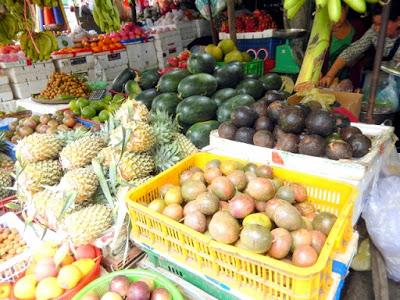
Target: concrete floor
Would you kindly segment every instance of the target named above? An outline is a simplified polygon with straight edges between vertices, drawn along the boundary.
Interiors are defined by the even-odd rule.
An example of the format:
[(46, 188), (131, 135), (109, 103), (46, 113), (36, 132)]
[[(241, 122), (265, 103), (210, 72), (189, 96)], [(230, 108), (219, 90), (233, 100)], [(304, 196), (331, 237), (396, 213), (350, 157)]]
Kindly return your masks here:
[[(346, 300), (374, 300), (374, 296), (372, 282), (371, 272), (359, 272), (351, 271), (346, 280), (345, 285), (343, 290), (341, 299)], [(400, 299), (400, 284), (389, 280), (390, 300), (396, 300)]]

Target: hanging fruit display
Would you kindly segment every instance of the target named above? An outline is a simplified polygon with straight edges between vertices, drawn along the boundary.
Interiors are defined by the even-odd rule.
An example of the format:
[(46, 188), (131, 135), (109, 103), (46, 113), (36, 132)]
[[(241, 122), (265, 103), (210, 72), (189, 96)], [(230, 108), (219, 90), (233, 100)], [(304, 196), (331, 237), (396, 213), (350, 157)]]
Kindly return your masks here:
[(119, 31), (121, 26), (119, 13), (117, 7), (113, 3), (113, 1), (109, 0), (104, 1), (100, 0), (96, 0), (94, 4), (93, 15), (95, 22), (99, 26), (101, 30), (107, 33)]
[(31, 32), (33, 33), (24, 32), (21, 36), (20, 40), (21, 48), (29, 59), (30, 59), (34, 62), (39, 61), (46, 60), (50, 59), (52, 52), (58, 49), (58, 44), (56, 39), (53, 33), (46, 31), (41, 32), (37, 33)]

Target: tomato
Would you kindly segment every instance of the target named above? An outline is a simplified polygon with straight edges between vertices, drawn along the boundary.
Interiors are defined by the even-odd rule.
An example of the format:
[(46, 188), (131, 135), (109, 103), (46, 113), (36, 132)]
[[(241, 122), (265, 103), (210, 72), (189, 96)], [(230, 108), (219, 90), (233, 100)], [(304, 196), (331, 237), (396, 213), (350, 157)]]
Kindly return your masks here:
[(168, 57), (167, 60), (167, 64), (172, 67), (177, 67), (179, 62), (178, 58), (174, 56), (170, 56), (172, 57)]

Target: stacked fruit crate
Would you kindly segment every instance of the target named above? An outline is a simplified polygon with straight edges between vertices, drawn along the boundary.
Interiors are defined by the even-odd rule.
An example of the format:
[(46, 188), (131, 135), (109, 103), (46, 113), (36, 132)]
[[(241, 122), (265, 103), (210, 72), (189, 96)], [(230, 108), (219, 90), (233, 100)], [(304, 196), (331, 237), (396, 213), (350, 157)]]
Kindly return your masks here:
[(49, 77), (54, 71), (54, 66), (51, 60), (44, 62), (38, 62), (34, 64), (30, 65), (26, 65), (22, 64), (7, 68), (5, 68), (3, 72), (7, 75), (15, 99), (19, 99), (26, 98), (32, 95), (40, 92), (45, 86), (47, 82)]
[(136, 70), (143, 70), (155, 68), (157, 67), (157, 59), (155, 45), (153, 41), (147, 41), (149, 42), (137, 43), (125, 44), (127, 52), (129, 65), (132, 68)]
[(95, 81), (95, 60), (93, 54), (88, 54), (86, 55), (78, 56), (70, 58), (66, 58), (56, 59), (53, 60), (56, 71), (87, 77), (88, 81)]
[(9, 101), (13, 99), (13, 94), (9, 83), (9, 79), (7, 76), (3, 75), (1, 76), (0, 77), (0, 102), (4, 102)]
[(104, 74), (106, 81), (112, 81), (119, 74), (128, 67), (128, 57), (126, 49), (121, 49), (123, 50), (114, 51), (111, 53), (105, 53), (95, 54), (96, 63), (100, 64)]
[(176, 56), (183, 50), (181, 37), (178, 31), (172, 29), (172, 30), (160, 32), (153, 34), (154, 38), (154, 42), (155, 48), (157, 54), (158, 66), (161, 69), (166, 67), (167, 63), (167, 58), (171, 56)]

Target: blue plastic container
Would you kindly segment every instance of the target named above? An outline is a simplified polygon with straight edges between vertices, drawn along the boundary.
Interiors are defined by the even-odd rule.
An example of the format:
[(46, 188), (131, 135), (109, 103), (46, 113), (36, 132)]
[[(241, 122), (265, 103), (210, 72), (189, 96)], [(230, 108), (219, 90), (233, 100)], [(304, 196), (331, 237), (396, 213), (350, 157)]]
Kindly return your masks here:
[(257, 60), (258, 59), (266, 60), (265, 59), (273, 60), (275, 59), (276, 47), (284, 43), (284, 40), (279, 38), (260, 38), (258, 39), (238, 39), (237, 42), (237, 46), (240, 51), (245, 51), (249, 52), (249, 50), (252, 50), (252, 52), (257, 53), (261, 49), (266, 49), (264, 50), (262, 55), (266, 57), (262, 57), (256, 56)]

